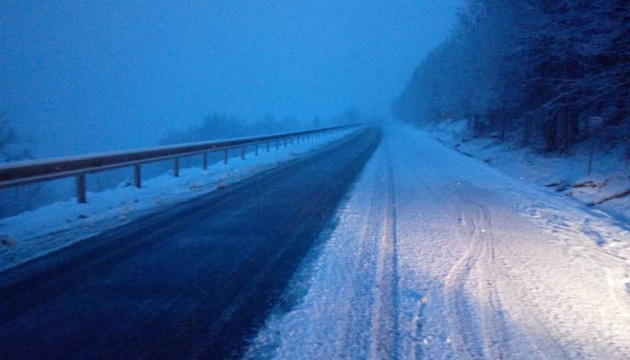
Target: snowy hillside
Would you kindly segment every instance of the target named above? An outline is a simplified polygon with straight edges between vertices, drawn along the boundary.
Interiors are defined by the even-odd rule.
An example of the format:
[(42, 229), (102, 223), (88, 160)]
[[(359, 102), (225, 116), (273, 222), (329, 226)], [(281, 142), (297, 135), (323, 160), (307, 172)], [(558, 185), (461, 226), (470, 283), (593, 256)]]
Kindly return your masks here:
[[(569, 155), (546, 154), (508, 142), (502, 143), (490, 138), (474, 138), (468, 129), (465, 120), (455, 120), (441, 123), (429, 132), (435, 138), (465, 155), (481, 160), (494, 167), (515, 177), (521, 178), (547, 188), (596, 208), (630, 219), (630, 155), (624, 144), (610, 144), (586, 141), (575, 146)], [(595, 148), (592, 164), (592, 172), (588, 173), (588, 165), (592, 147)]]

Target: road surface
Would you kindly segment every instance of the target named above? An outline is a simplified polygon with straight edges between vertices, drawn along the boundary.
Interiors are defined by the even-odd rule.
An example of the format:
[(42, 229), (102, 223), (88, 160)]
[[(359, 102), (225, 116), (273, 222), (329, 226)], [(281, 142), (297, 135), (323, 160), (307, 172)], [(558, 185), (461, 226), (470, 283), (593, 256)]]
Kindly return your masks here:
[(301, 298), (291, 309), (279, 308), (274, 311), (248, 351), (246, 359), (630, 359), (630, 225), (626, 220), (588, 207), (554, 192), (505, 175), (480, 160), (465, 156), (444, 146), (420, 131), (399, 125), (385, 126), (382, 144), (371, 159), (337, 215), (336, 226), (313, 262), (297, 273), (286, 295)]
[(149, 216), (119, 228), (113, 229), (37, 260), (7, 271), (0, 276), (0, 359), (70, 359), (79, 358), (132, 359), (237, 358), (278, 300), (296, 269), (379, 143), (382, 134), (378, 128), (369, 128), (305, 161), (293, 163), (199, 198), (165, 212)]

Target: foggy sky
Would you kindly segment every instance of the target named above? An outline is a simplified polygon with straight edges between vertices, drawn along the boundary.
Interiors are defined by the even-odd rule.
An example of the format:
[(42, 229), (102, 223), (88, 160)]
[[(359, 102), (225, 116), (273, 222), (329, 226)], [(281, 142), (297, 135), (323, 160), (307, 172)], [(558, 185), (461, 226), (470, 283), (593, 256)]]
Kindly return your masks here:
[(390, 103), (409, 79), (413, 71), (429, 50), (448, 35), (461, 0), (399, 0), (341, 1), (337, 0), (301, 1), (295, 0), (149, 1), (5, 0), (0, 3), (0, 109), (40, 146), (35, 151), (42, 157), (137, 147), (152, 145), (168, 131), (197, 123), (210, 113), (230, 114), (251, 120), (270, 114), (280, 118), (291, 115), (309, 123), (315, 116), (331, 117), (353, 107), (368, 115), (389, 116)]

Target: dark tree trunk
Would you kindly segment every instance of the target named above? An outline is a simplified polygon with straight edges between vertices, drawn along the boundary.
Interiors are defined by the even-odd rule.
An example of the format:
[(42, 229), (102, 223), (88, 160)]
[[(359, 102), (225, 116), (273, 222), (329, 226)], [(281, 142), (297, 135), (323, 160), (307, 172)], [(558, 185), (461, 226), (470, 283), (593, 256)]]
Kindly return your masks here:
[(543, 126), (543, 134), (546, 146), (546, 151), (552, 152), (558, 150), (557, 133), (557, 124), (556, 120), (552, 115)]

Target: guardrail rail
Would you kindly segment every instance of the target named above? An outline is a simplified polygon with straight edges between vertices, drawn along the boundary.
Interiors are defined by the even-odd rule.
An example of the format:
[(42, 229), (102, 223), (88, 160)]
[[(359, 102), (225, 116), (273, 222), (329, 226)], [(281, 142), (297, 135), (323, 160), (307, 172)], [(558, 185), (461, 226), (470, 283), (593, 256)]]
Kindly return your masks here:
[(224, 164), (229, 162), (229, 150), (240, 149), (244, 160), (247, 147), (254, 147), (255, 155), (258, 155), (260, 145), (265, 145), (267, 152), (274, 142), (277, 149), (282, 141), (286, 147), (289, 142), (307, 140), (317, 135), (353, 128), (361, 125), (344, 125), (321, 129), (223, 140), (175, 145), (89, 155), (25, 161), (6, 163), (0, 164), (0, 189), (76, 176), (76, 191), (78, 203), (87, 203), (86, 182), (86, 175), (126, 167), (134, 167), (134, 186), (142, 188), (142, 171), (140, 167), (144, 164), (169, 160), (173, 160), (173, 175), (178, 178), (180, 168), (179, 159), (187, 157), (201, 155), (203, 170), (208, 167), (208, 153), (224, 151)]

